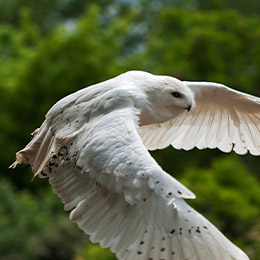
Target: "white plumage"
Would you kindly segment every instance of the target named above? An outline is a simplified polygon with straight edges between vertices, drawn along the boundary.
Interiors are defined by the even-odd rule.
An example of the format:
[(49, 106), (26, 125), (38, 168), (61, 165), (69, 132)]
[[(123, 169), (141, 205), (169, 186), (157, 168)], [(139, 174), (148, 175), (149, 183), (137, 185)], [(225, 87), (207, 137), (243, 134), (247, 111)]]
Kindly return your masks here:
[(248, 151), (254, 155), (260, 155), (260, 99), (231, 89), (220, 84), (201, 82), (183, 82), (169, 76), (156, 76), (142, 71), (131, 71), (109, 80), (81, 90), (64, 98), (54, 105), (47, 114), (42, 126), (34, 132), (32, 141), (22, 150), (17, 153), (16, 161), (11, 167), (21, 164), (31, 164), (35, 176), (48, 177), (54, 192), (61, 198), (66, 210), (72, 210), (70, 217), (90, 238), (92, 242), (99, 242), (102, 247), (110, 247), (111, 251), (116, 253), (117, 259), (134, 260), (210, 260), (245, 260), (249, 258), (225, 237), (207, 220), (188, 205), (184, 200), (195, 198), (194, 194), (175, 179), (165, 172), (161, 168), (150, 155), (147, 149), (160, 149), (172, 144), (174, 148), (189, 150), (195, 147), (201, 148), (218, 148), (226, 153), (232, 150), (239, 154), (244, 154)]

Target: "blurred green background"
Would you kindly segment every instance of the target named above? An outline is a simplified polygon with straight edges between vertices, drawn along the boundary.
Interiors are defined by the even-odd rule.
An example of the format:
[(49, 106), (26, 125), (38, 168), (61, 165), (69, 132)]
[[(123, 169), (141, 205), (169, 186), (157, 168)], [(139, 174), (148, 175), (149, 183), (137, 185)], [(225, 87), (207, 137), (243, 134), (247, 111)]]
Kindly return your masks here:
[[(260, 1), (256, 0), (174, 0), (87, 0), (0, 0), (0, 179), (0, 260), (81, 260), (86, 259), (111, 260), (115, 258), (110, 252), (90, 243), (87, 237), (76, 226), (68, 220), (68, 213), (63, 211), (63, 206), (57, 197), (53, 195), (46, 179), (31, 182), (32, 174), (30, 169), (7, 170), (15, 157), (15, 152), (25, 146), (30, 139), (29, 134), (41, 124), (48, 109), (60, 98), (83, 87), (109, 78), (131, 69), (140, 69), (154, 73), (172, 75), (184, 80), (199, 80), (220, 82), (237, 89), (260, 96)], [(258, 260), (260, 253), (260, 189), (259, 158), (248, 155), (223, 154), (216, 150), (211, 150), (184, 152), (168, 148), (162, 151), (152, 153), (162, 167), (186, 185), (197, 195), (197, 199), (189, 203), (202, 213), (248, 254), (252, 260)]]

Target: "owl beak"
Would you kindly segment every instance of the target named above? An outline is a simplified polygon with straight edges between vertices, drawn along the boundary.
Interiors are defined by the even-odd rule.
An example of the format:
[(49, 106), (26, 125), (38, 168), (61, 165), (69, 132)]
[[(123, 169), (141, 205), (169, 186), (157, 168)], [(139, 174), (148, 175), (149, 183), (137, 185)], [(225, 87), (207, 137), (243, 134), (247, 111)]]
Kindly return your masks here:
[(191, 106), (190, 104), (187, 108), (188, 112), (191, 110)]

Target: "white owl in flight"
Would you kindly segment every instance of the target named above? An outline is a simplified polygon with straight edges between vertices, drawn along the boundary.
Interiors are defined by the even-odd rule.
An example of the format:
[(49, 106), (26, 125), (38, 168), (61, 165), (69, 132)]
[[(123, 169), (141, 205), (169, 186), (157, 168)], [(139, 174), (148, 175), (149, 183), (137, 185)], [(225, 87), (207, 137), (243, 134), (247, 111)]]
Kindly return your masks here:
[(260, 155), (260, 98), (233, 90), (221, 84), (204, 82), (184, 82), (170, 76), (159, 76), (139, 71), (130, 71), (106, 81), (80, 90), (64, 98), (55, 104), (47, 114), (44, 122), (33, 134), (33, 139), (25, 148), (17, 153), (15, 162), (11, 167), (21, 164), (30, 164), (35, 176), (48, 177), (54, 193), (60, 197), (65, 206), (65, 210), (72, 210), (69, 217), (89, 236), (92, 242), (98, 242), (103, 247), (109, 247), (116, 255), (118, 259), (135, 260), (247, 260), (246, 254), (233, 244), (211, 223), (187, 204), (184, 199), (194, 199), (195, 195), (188, 189), (162, 169), (151, 156), (148, 151), (167, 147), (171, 144), (174, 148), (189, 150), (195, 147), (200, 149), (209, 148), (218, 148), (224, 152), (234, 151), (239, 154), (244, 154), (248, 151), (254, 155)]

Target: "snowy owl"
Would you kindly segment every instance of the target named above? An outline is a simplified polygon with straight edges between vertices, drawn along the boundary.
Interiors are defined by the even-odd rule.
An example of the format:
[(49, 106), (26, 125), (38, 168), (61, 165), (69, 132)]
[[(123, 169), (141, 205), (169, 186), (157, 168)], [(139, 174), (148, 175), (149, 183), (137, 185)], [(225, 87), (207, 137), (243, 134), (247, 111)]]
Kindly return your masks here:
[(97, 242), (103, 247), (109, 247), (118, 259), (133, 260), (247, 260), (247, 255), (232, 243), (211, 223), (187, 204), (184, 199), (194, 199), (195, 195), (187, 188), (163, 170), (151, 156), (148, 150), (161, 149), (171, 145), (175, 148), (189, 150), (195, 147), (199, 149), (210, 148), (218, 148), (224, 152), (234, 151), (240, 155), (249, 152), (253, 155), (260, 155), (260, 98), (233, 90), (221, 84), (205, 82), (185, 82), (169, 76), (160, 76), (140, 71), (130, 71), (103, 82), (80, 90), (60, 100), (49, 111), (41, 127), (35, 130), (31, 142), (22, 150), (16, 154), (16, 160), (11, 167), (22, 164), (30, 164), (35, 176), (48, 177), (54, 193), (60, 197), (66, 210), (71, 210), (70, 219), (78, 224), (79, 228), (89, 235), (92, 242)]

